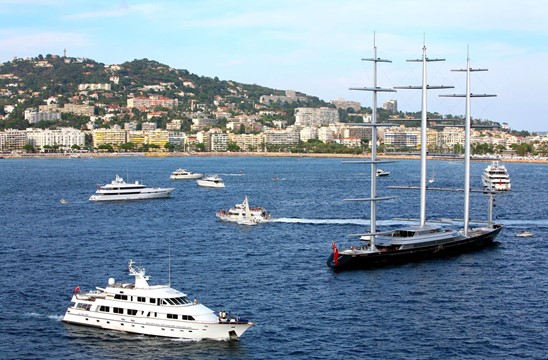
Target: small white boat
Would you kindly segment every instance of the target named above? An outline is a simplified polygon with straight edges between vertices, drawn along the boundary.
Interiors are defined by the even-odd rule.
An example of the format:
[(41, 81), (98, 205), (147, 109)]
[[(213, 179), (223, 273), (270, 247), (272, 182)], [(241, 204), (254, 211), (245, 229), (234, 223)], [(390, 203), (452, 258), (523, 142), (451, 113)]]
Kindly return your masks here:
[(197, 180), (197, 184), (200, 186), (205, 187), (221, 188), (225, 187), (225, 185), (223, 179), (217, 175), (211, 175)]
[(90, 201), (115, 201), (138, 200), (162, 198), (167, 198), (175, 188), (154, 188), (148, 187), (136, 181), (133, 183), (126, 183), (121, 176), (116, 175), (116, 178), (110, 183), (99, 187), (94, 195), (89, 198)]
[(233, 207), (228, 210), (221, 210), (216, 213), (216, 216), (220, 218), (222, 221), (233, 222), (237, 223), (241, 225), (246, 225), (251, 226), (259, 224), (261, 222), (265, 222), (269, 220), (271, 216), (264, 208), (258, 207), (250, 208), (247, 196), (245, 196), (243, 201), (241, 204), (237, 204)]
[(390, 172), (389, 171), (385, 171), (381, 169), (377, 169), (376, 176), (379, 177), (389, 176), (390, 174)]
[(66, 205), (69, 204), (69, 201), (63, 198), (62, 199), (61, 197), (60, 202), (62, 205)]
[(201, 178), (205, 175), (201, 173), (195, 173), (191, 171), (188, 171), (182, 168), (180, 168), (176, 170), (170, 175), (170, 179), (178, 180), (191, 179), (199, 179)]
[(515, 235), (518, 237), (532, 237), (533, 235), (534, 234), (529, 231), (522, 231), (518, 233)]
[(207, 339), (218, 340), (236, 340), (249, 328), (255, 324), (251, 322), (221, 310), (218, 317), (214, 311), (198, 302), (196, 298), (192, 301), (183, 293), (166, 285), (148, 285), (149, 276), (145, 275), (145, 268), (134, 268), (134, 263), (131, 259), (128, 266), (129, 274), (135, 278), (135, 283), (120, 283), (109, 277), (107, 285), (88, 292), (81, 292), (79, 285), (74, 289), (70, 305), (62, 319), (66, 323), (81, 325), (144, 335), (195, 340)]

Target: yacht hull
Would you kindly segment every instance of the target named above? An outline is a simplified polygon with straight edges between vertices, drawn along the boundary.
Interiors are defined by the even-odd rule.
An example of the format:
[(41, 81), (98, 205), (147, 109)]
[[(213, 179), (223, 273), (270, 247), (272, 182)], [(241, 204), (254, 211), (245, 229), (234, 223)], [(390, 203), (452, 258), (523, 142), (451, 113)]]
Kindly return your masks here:
[(496, 245), (495, 239), (502, 229), (502, 225), (494, 225), (494, 227), (488, 231), (483, 231), (477, 235), (473, 233), (466, 238), (442, 245), (438, 245), (404, 250), (389, 250), (385, 252), (367, 252), (363, 253), (357, 252), (353, 254), (340, 254), (336, 265), (332, 253), (327, 260), (327, 265), (335, 270), (365, 269), (420, 261), (457, 255), (469, 252), (476, 251)]
[(101, 194), (96, 194), (92, 195), (89, 199), (91, 201), (118, 201), (141, 200), (164, 198), (170, 197), (170, 195), (174, 188), (169, 188), (167, 189), (162, 189), (158, 191), (143, 192), (136, 194), (125, 194), (122, 192), (118, 194), (111, 194), (107, 195)]
[(74, 308), (69, 308), (62, 320), (65, 323), (138, 334), (142, 335), (195, 340), (209, 339), (214, 340), (237, 340), (250, 327), (254, 324), (250, 322), (242, 323), (208, 323), (176, 321), (160, 321), (157, 319), (152, 320), (144, 318), (125, 316), (122, 317), (111, 314), (98, 313)]

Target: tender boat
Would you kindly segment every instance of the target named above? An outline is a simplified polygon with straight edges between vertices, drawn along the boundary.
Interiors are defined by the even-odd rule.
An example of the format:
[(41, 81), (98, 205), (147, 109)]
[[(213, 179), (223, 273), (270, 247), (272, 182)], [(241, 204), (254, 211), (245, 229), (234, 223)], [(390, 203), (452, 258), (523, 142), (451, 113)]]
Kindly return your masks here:
[(494, 161), (489, 165), (487, 166), (482, 175), (482, 182), (484, 187), (489, 190), (494, 191), (507, 191), (511, 190), (511, 184), (508, 172), (505, 166), (499, 163), (499, 161)]
[(205, 187), (221, 188), (225, 187), (225, 185), (223, 179), (217, 175), (211, 175), (197, 180), (197, 184), (200, 186)]
[[(376, 202), (394, 198), (377, 196), (376, 187), (376, 179), (377, 164), (388, 162), (384, 160), (377, 160), (376, 137), (376, 127), (387, 124), (376, 124), (376, 93), (382, 91), (395, 91), (391, 89), (384, 89), (377, 86), (376, 82), (377, 62), (390, 62), (379, 58), (374, 47), (374, 58), (364, 60), (372, 61), (375, 67), (374, 86), (370, 88), (359, 88), (355, 90), (365, 90), (374, 92), (373, 101), (371, 126), (373, 127), (371, 145), (372, 143), (371, 161), (353, 161), (371, 164), (371, 197), (362, 199), (347, 199), (357, 201), (367, 201), (371, 202), (370, 232), (366, 234), (361, 234), (360, 238), (365, 244), (347, 249), (339, 250), (336, 244), (332, 241), (332, 252), (327, 261), (327, 265), (335, 270), (341, 270), (361, 268), (373, 268), (388, 265), (392, 265), (459, 254), (471, 251), (482, 249), (495, 244), (494, 240), (502, 229), (502, 225), (492, 224), (492, 212), (493, 194), (490, 192), (490, 205), (489, 218), (486, 225), (476, 228), (469, 228), (469, 197), (470, 189), (469, 185), (470, 153), (470, 115), (467, 110), (465, 126), (464, 199), (464, 228), (459, 230), (443, 228), (437, 225), (426, 224), (426, 161), (427, 149), (426, 144), (427, 112), (423, 105), (421, 123), (421, 163), (420, 192), (420, 223), (415, 226), (411, 226), (385, 231), (376, 231)], [(423, 63), (423, 82), (422, 87), (402, 87), (406, 89), (422, 89), (423, 99), (423, 104), (426, 104), (426, 88), (442, 89), (446, 87), (426, 85), (426, 61), (435, 61), (426, 57), (426, 47), (423, 47), (423, 55), (422, 60), (412, 60)], [(466, 95), (458, 95), (467, 99), (467, 109), (470, 95), (468, 86)], [(471, 71), (469, 58), (466, 66), (467, 75)]]
[(381, 169), (377, 169), (376, 174), (377, 177), (382, 177), (391, 175), (389, 171), (385, 171)]
[(144, 268), (135, 268), (134, 263), (131, 259), (128, 266), (129, 274), (135, 278), (135, 283), (120, 283), (110, 278), (106, 287), (87, 292), (80, 292), (79, 286), (75, 288), (70, 304), (62, 320), (67, 323), (82, 325), (145, 335), (196, 340), (206, 339), (221, 340), (236, 340), (254, 323), (223, 311), (219, 312), (219, 317), (209, 308), (199, 303), (196, 298), (192, 301), (183, 293), (166, 285), (149, 285), (147, 276)]
[(515, 235), (518, 237), (532, 237), (533, 235), (533, 233), (529, 231), (522, 231), (518, 233)]
[(215, 214), (223, 221), (239, 223), (241, 225), (256, 225), (261, 222), (265, 222), (269, 220), (271, 216), (264, 208), (258, 207), (250, 208), (249, 205), (247, 196), (245, 196), (243, 201), (241, 204), (237, 204), (233, 207), (228, 210), (221, 210)]
[(169, 197), (174, 188), (154, 188), (148, 187), (136, 181), (133, 183), (126, 183), (121, 176), (116, 175), (115, 179), (111, 183), (99, 187), (95, 194), (88, 199), (91, 201), (115, 201), (138, 200), (162, 198), (166, 198)]
[(199, 179), (201, 178), (205, 175), (201, 173), (195, 173), (191, 171), (188, 171), (182, 168), (180, 168), (176, 170), (170, 175), (170, 179), (178, 180), (191, 179)]

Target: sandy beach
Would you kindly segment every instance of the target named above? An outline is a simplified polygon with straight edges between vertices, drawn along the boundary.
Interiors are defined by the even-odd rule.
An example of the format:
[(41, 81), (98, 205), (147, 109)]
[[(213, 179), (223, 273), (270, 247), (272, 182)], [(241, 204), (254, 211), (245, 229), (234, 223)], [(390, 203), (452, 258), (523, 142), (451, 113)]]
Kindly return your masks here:
[[(83, 153), (65, 154), (59, 153), (35, 154), (7, 154), (1, 155), (1, 159), (42, 158), (60, 158), (73, 159), (84, 158), (137, 157), (145, 156), (148, 157), (210, 157), (214, 156), (235, 157), (249, 157), (253, 156), (268, 157), (298, 157), (321, 158), (357, 158), (368, 159), (370, 154), (357, 155), (349, 154), (298, 153), (278, 152), (194, 152), (149, 152), (145, 153), (139, 152), (134, 152), (130, 153)], [(472, 161), (482, 161), (487, 162), (495, 160), (499, 160), (502, 162), (548, 164), (548, 158), (523, 158), (519, 157), (499, 158), (499, 159), (484, 157), (486, 158), (472, 158)], [(418, 160), (421, 156), (412, 154), (380, 154), (376, 157), (383, 159)], [(428, 160), (435, 160), (458, 161), (463, 158), (452, 156), (428, 156)]]

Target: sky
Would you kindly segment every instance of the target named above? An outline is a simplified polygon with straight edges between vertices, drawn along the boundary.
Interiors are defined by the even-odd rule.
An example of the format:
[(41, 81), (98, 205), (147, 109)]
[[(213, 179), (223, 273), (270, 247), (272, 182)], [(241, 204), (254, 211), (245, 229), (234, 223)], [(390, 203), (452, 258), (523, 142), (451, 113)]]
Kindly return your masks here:
[[(360, 102), (364, 106), (371, 106), (372, 96), (369, 92), (348, 90), (352, 87), (371, 87), (374, 79), (373, 64), (361, 59), (373, 57), (374, 42), (379, 57), (393, 62), (378, 64), (378, 87), (421, 86), (421, 63), (405, 61), (422, 58), (422, 47), (426, 46), (427, 57), (446, 60), (427, 63), (428, 85), (454, 86), (454, 89), (428, 91), (428, 111), (456, 115), (465, 115), (465, 99), (439, 97), (443, 94), (465, 94), (465, 73), (450, 70), (465, 69), (468, 56), (472, 67), (490, 70), (471, 74), (471, 93), (498, 95), (494, 97), (472, 99), (471, 117), (506, 123), (514, 130), (548, 131), (548, 0), (465, 0), (455, 1), (433, 0), (127, 0), (0, 0), (0, 63), (20, 58), (51, 54), (61, 56), (66, 48), (67, 56), (88, 58), (108, 65), (146, 58), (199, 75), (284, 90), (295, 90), (327, 101), (339, 98)], [(379, 94), (378, 104), (391, 99), (397, 100), (399, 111), (421, 111), (421, 91), (400, 89), (397, 93)]]

